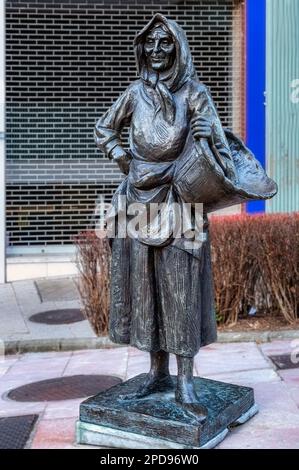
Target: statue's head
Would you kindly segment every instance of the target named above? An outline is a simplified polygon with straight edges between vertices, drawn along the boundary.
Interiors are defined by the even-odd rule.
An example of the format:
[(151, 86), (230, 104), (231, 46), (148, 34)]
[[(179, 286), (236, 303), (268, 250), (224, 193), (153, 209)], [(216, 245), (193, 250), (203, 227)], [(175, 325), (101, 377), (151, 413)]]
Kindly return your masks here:
[(156, 13), (150, 21), (137, 35), (134, 40), (135, 54), (138, 72), (142, 80), (151, 86), (155, 86), (157, 80), (164, 80), (168, 87), (172, 92), (180, 88), (188, 78), (192, 78), (196, 77), (186, 35), (183, 30), (174, 20), (168, 19), (159, 13)]
[(148, 32), (145, 38), (144, 48), (144, 52), (146, 57), (148, 68), (149, 68), (157, 72), (162, 72), (168, 70), (173, 64), (175, 57), (175, 44), (174, 39), (164, 23), (160, 22), (155, 24), (153, 28)]

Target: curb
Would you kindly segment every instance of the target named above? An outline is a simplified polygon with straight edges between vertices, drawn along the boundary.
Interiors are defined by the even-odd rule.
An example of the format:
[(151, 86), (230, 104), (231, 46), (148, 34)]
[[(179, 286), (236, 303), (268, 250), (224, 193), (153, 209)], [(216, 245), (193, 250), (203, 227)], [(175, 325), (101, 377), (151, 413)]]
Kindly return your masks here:
[(218, 342), (224, 343), (229, 342), (249, 342), (254, 341), (259, 343), (270, 342), (274, 340), (288, 340), (299, 339), (299, 329), (294, 329), (290, 330), (283, 330), (267, 331), (253, 332), (249, 331), (243, 332), (218, 332)]
[[(111, 342), (107, 335), (102, 337), (92, 338), (68, 338), (20, 340), (4, 341), (5, 354), (17, 354), (33, 352), (48, 352), (71, 351), (87, 349), (100, 349), (121, 347), (124, 345), (119, 345)], [(269, 331), (253, 332), (218, 332), (218, 343), (239, 342), (254, 342), (261, 343), (270, 342), (274, 340), (288, 340), (299, 339), (299, 329), (294, 330)]]
[(121, 346), (111, 342), (107, 336), (95, 338), (65, 338), (24, 340), (4, 341), (5, 354), (17, 354), (33, 352), (54, 352), (71, 351), (87, 349), (115, 348)]

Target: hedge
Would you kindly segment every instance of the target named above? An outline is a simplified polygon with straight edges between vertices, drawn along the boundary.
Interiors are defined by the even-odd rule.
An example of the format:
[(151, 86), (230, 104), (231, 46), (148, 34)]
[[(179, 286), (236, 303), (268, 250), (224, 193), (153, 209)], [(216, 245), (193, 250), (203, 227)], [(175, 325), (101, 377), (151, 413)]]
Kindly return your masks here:
[(299, 213), (286, 214), (246, 215), (212, 217), (210, 226), (214, 280), (215, 286), (215, 296), (217, 313), (221, 322), (227, 324), (234, 324), (242, 314), (246, 316), (251, 306), (259, 313), (283, 316), (287, 323), (292, 323), (298, 318), (299, 280)]
[[(250, 309), (260, 314), (281, 316), (290, 324), (298, 318), (299, 278), (299, 213), (283, 214), (216, 216), (210, 217), (210, 227), (215, 293), (215, 304), (218, 323), (229, 325), (235, 324), (240, 317), (248, 315)], [(78, 283), (84, 312), (97, 335), (107, 334), (109, 309), (109, 288), (110, 250), (108, 240), (96, 236), (94, 231), (80, 233), (75, 240), (77, 247), (77, 263), (80, 274)]]

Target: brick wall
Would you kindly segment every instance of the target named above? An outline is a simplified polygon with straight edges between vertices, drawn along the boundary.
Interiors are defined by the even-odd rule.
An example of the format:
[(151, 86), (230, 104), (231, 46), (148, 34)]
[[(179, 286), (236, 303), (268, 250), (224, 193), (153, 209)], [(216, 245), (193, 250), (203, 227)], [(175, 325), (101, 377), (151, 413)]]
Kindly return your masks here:
[(8, 180), (7, 195), (8, 235), (10, 245), (56, 244), (70, 243), (72, 235), (79, 230), (92, 226), (95, 200), (101, 193), (108, 201), (121, 178), (118, 168), (96, 150), (93, 139), (93, 130), (95, 121), (136, 76), (136, 71), (132, 43), (136, 32), (158, 11), (178, 21), (186, 31), (199, 77), (210, 87), (223, 123), (230, 127), (233, 122), (233, 89), (232, 74), (234, 6), (237, 0), (159, 0), (138, 1), (130, 0), (65, 0), (60, 2), (55, 0), (10, 0), (6, 2), (7, 32), (7, 173)]

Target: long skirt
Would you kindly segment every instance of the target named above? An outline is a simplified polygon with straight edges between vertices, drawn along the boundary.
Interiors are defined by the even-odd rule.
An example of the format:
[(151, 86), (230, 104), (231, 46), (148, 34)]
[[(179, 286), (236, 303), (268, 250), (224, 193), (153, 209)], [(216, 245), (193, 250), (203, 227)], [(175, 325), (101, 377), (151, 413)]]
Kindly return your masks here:
[(112, 341), (121, 344), (129, 344), (146, 351), (156, 352), (161, 350), (178, 355), (189, 357), (196, 355), (200, 347), (215, 342), (217, 335), (214, 308), (214, 297), (209, 240), (205, 241), (200, 249), (200, 256), (196, 257), (187, 252), (170, 245), (163, 247), (152, 247), (129, 238), (123, 239), (116, 238), (112, 242), (111, 287), (110, 321), (109, 334)]

